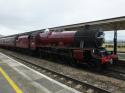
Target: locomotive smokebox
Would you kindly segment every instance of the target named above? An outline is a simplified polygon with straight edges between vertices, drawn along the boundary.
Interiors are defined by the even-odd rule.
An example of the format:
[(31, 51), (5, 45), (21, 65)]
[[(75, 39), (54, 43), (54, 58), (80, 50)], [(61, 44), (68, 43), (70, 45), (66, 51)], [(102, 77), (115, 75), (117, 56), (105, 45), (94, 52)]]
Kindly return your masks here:
[(93, 30), (85, 29), (84, 31), (80, 31), (76, 32), (75, 37), (76, 46), (82, 48), (97, 48), (101, 47), (104, 42), (104, 33), (101, 31), (97, 30)]

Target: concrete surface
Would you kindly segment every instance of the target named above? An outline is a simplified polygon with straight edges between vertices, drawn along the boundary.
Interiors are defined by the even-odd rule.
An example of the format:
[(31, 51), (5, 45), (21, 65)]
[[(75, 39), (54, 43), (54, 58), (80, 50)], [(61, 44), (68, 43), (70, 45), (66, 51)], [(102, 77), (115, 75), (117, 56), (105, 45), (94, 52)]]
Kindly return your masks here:
[(120, 60), (124, 60), (125, 62), (125, 53), (118, 53), (118, 56)]
[[(79, 92), (78, 91), (67, 86), (52, 79), (32, 69), (22, 64), (11, 58), (10, 58), (7, 56), (1, 53), (0, 54), (0, 68), (4, 69), (3, 70), (14, 83), (15, 84), (11, 84), (7, 81), (11, 81), (6, 78), (5, 77), (0, 70), (0, 93), (81, 93)], [(15, 87), (16, 85), (19, 89), (16, 91), (17, 90), (13, 88)], [(16, 92), (20, 89), (21, 92)]]

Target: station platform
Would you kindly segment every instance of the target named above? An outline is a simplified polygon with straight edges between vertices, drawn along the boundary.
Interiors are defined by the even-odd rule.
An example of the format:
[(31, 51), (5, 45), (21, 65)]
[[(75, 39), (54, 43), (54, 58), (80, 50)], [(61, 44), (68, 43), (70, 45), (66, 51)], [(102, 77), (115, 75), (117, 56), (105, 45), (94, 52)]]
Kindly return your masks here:
[(24, 65), (11, 58), (4, 54), (3, 55), (0, 51), (0, 93), (81, 93), (76, 90), (67, 86), (52, 79), (51, 78), (44, 75)]

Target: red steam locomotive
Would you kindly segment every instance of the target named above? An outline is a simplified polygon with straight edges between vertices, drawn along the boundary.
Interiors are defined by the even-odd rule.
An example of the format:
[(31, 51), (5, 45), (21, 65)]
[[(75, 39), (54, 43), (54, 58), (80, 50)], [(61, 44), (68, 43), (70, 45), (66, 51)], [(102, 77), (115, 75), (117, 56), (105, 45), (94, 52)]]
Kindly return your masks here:
[(75, 31), (60, 31), (56, 32), (52, 31), (37, 31), (29, 32), (21, 34), (14, 35), (3, 37), (0, 38), (0, 47), (16, 50), (27, 51), (31, 53), (39, 53), (41, 57), (42, 56), (46, 57), (50, 56), (55, 55), (60, 58), (64, 58), (69, 60), (67, 62), (74, 65), (79, 64), (87, 64), (93, 66), (100, 67), (106, 64), (114, 62), (112, 61), (116, 59), (117, 59), (117, 55), (112, 54), (114, 53), (109, 53), (106, 49), (101, 47), (104, 41), (104, 34), (103, 32), (98, 30), (94, 30), (84, 29), (85, 30)]

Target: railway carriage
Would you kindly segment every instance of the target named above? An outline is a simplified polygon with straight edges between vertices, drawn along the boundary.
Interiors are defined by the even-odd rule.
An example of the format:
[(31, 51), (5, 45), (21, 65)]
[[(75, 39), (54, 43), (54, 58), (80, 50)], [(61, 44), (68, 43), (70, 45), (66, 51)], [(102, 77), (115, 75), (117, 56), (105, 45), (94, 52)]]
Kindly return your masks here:
[(6, 48), (12, 48), (10, 49), (15, 48), (16, 42), (15, 41), (17, 36), (15, 35), (11, 35), (13, 36), (0, 37), (0, 46)]
[(16, 47), (19, 48), (25, 49), (29, 49), (30, 43), (29, 44), (30, 38), (29, 39), (30, 35), (26, 34), (27, 35), (19, 35), (16, 40)]

